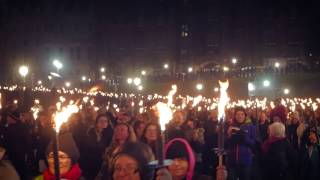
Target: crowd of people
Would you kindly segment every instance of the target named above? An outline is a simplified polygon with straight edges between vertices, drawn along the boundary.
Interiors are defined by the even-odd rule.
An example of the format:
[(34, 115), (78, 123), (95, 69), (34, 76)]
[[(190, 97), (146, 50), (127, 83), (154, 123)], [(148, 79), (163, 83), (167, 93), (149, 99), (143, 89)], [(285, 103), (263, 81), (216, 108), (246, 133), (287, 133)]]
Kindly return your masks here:
[[(299, 180), (320, 180), (320, 146), (319, 142), (320, 128), (320, 110), (313, 111), (308, 108), (304, 109), (298, 108), (292, 113), (276, 99), (274, 109), (265, 110), (250, 108), (236, 107), (226, 110), (225, 125), (221, 126), (216, 108), (210, 111), (204, 109), (197, 111), (193, 106), (188, 106), (181, 110), (175, 111), (172, 119), (164, 132), (165, 137), (164, 158), (169, 159), (163, 167), (156, 166), (154, 162), (160, 158), (158, 145), (161, 135), (157, 114), (153, 109), (142, 113), (132, 113), (129, 103), (119, 107), (119, 112), (104, 108), (96, 110), (90, 105), (83, 107), (79, 112), (72, 115), (67, 123), (63, 124), (57, 138), (59, 166), (60, 175), (61, 179), (75, 180), (82, 179), (89, 180), (128, 179), (132, 180), (139, 179), (172, 179), (176, 180), (207, 179), (249, 180)], [(34, 119), (31, 112), (20, 112), (15, 105), (9, 104), (1, 108), (0, 145), (0, 179), (12, 180), (19, 179), (25, 180), (34, 179), (55, 180), (55, 171), (53, 141), (55, 134), (52, 124), (52, 117), (56, 109), (52, 106), (37, 113), (38, 118)], [(222, 136), (224, 140), (224, 152), (223, 165), (219, 164), (215, 151), (220, 142)], [(225, 174), (222, 178), (217, 174), (217, 169), (224, 170)]]

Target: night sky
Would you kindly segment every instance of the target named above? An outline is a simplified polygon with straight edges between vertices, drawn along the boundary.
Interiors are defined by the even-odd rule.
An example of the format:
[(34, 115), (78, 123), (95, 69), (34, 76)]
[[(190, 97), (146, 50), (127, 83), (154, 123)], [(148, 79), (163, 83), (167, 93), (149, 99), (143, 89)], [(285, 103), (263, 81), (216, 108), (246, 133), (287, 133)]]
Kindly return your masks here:
[(125, 65), (130, 64), (128, 72), (138, 66), (144, 66), (148, 67), (159, 66), (165, 61), (175, 63), (178, 71), (191, 64), (213, 61), (221, 64), (235, 55), (245, 64), (254, 65), (265, 64), (266, 59), (277, 58), (298, 59), (304, 61), (313, 61), (319, 59), (320, 51), (319, 43), (320, 39), (320, 21), (318, 10), (318, 3), (314, 1), (292, 0), (188, 0), (98, 0), (94, 1), (82, 0), (58, 0), (54, 1), (44, 0), (0, 0), (0, 36), (2, 40), (0, 51), (2, 71), (11, 70), (3, 67), (15, 67), (17, 63), (25, 62), (44, 67), (36, 71), (41, 74), (48, 71), (48, 67), (53, 57), (57, 57), (64, 60), (69, 67), (78, 62), (79, 67), (71, 67), (76, 70), (91, 71), (98, 64)]

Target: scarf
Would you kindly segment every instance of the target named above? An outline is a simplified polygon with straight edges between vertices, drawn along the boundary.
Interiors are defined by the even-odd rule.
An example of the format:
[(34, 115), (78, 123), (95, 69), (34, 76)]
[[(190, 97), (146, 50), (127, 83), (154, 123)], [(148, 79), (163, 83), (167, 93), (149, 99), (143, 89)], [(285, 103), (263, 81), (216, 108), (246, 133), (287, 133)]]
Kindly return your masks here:
[[(66, 173), (60, 176), (62, 177), (59, 178), (63, 179), (70, 180), (78, 180), (81, 176), (81, 170), (78, 164), (76, 164), (72, 166), (70, 170)], [(48, 168), (44, 173), (43, 175), (44, 179), (45, 180), (54, 180), (56, 179), (54, 174), (52, 174), (49, 170)]]
[(286, 139), (284, 138), (277, 137), (273, 137), (268, 139), (262, 144), (262, 151), (263, 153), (267, 153), (269, 150), (271, 145), (276, 142), (282, 140)]

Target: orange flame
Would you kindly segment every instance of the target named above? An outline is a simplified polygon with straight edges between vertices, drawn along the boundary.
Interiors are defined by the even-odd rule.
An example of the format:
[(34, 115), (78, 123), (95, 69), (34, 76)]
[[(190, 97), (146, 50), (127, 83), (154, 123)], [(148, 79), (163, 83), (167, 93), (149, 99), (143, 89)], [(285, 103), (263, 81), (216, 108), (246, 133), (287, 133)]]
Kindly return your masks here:
[(164, 131), (165, 129), (166, 124), (171, 120), (173, 116), (172, 111), (168, 105), (164, 103), (160, 102), (159, 101), (156, 105), (156, 108), (158, 112), (159, 116), (159, 121), (161, 129), (161, 131)]
[(172, 90), (169, 91), (168, 96), (168, 103), (167, 103), (169, 107), (173, 104), (173, 97), (174, 95), (177, 91), (177, 86), (176, 85), (172, 85)]
[(56, 112), (54, 116), (55, 125), (55, 129), (58, 134), (60, 130), (62, 124), (68, 121), (69, 117), (74, 113), (78, 112), (79, 111), (79, 107), (73, 104), (69, 104), (71, 105), (67, 105), (66, 107), (62, 107), (62, 110)]
[(229, 86), (229, 81), (227, 80), (228, 81), (224, 82), (219, 81), (220, 87), (220, 98), (218, 104), (218, 118), (219, 120), (224, 119), (225, 115), (225, 108), (228, 102), (229, 102), (229, 98), (227, 92), (227, 90)]

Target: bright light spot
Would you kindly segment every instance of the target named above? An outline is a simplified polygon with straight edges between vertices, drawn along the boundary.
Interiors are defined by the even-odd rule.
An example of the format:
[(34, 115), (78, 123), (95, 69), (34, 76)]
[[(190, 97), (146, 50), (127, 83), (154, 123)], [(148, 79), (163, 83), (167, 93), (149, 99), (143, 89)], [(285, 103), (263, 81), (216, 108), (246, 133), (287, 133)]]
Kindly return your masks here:
[(169, 68), (169, 65), (168, 64), (164, 64), (164, 68), (167, 69)]
[(60, 61), (56, 59), (56, 60), (53, 61), (53, 65), (58, 69), (60, 69), (64, 66), (63, 65)]
[(24, 77), (28, 74), (29, 70), (27, 66), (23, 65), (24, 66), (20, 66), (19, 70), (19, 74)]
[(196, 89), (200, 91), (201, 90), (203, 89), (203, 85), (201, 84), (197, 84), (196, 87)]
[(141, 79), (139, 78), (134, 78), (134, 80), (133, 81), (136, 86), (139, 86), (141, 83)]
[(264, 88), (265, 87), (269, 87), (270, 85), (270, 81), (268, 80), (264, 80), (263, 83)]
[(43, 84), (42, 83), (41, 79), (40, 81), (39, 79), (37, 83), (39, 84), (37, 85), (39, 85)]
[(143, 90), (143, 86), (141, 85), (139, 86), (138, 87), (139, 92), (140, 91)]
[(40, 101), (37, 99), (35, 99), (34, 102), (36, 104), (40, 104)]
[(248, 84), (248, 91), (250, 92), (255, 90), (256, 88), (254, 84), (250, 82)]
[(86, 81), (87, 77), (86, 79), (86, 76), (82, 76), (82, 81)]
[(214, 89), (214, 92), (218, 92), (219, 90), (218, 86), (217, 88), (216, 86)]
[(229, 71), (229, 67), (225, 66), (223, 68), (224, 73), (225, 72)]
[(237, 59), (235, 58), (233, 58), (232, 61), (233, 64), (236, 64), (237, 63)]
[(190, 68), (189, 66), (188, 71), (190, 74), (193, 70), (193, 68), (191, 67)]
[(103, 74), (101, 77), (102, 80), (105, 80), (106, 78), (105, 74), (104, 76)]
[(52, 78), (52, 76), (48, 75), (48, 79), (51, 80)]
[(14, 100), (13, 102), (14, 104), (18, 104), (18, 100)]
[(146, 71), (144, 70), (142, 70), (141, 73), (142, 75), (146, 75)]
[(283, 91), (285, 95), (288, 95), (290, 92), (291, 91), (287, 88), (286, 87)]
[(68, 87), (72, 86), (71, 85), (71, 83), (69, 82), (65, 82), (65, 86)]
[(105, 72), (105, 68), (103, 67), (101, 67), (100, 69), (100, 73), (101, 71), (102, 73)]
[(275, 62), (274, 66), (277, 68), (281, 67), (280, 66), (280, 63), (279, 62)]
[(133, 81), (132, 78), (128, 78), (127, 81), (128, 84), (132, 84)]

